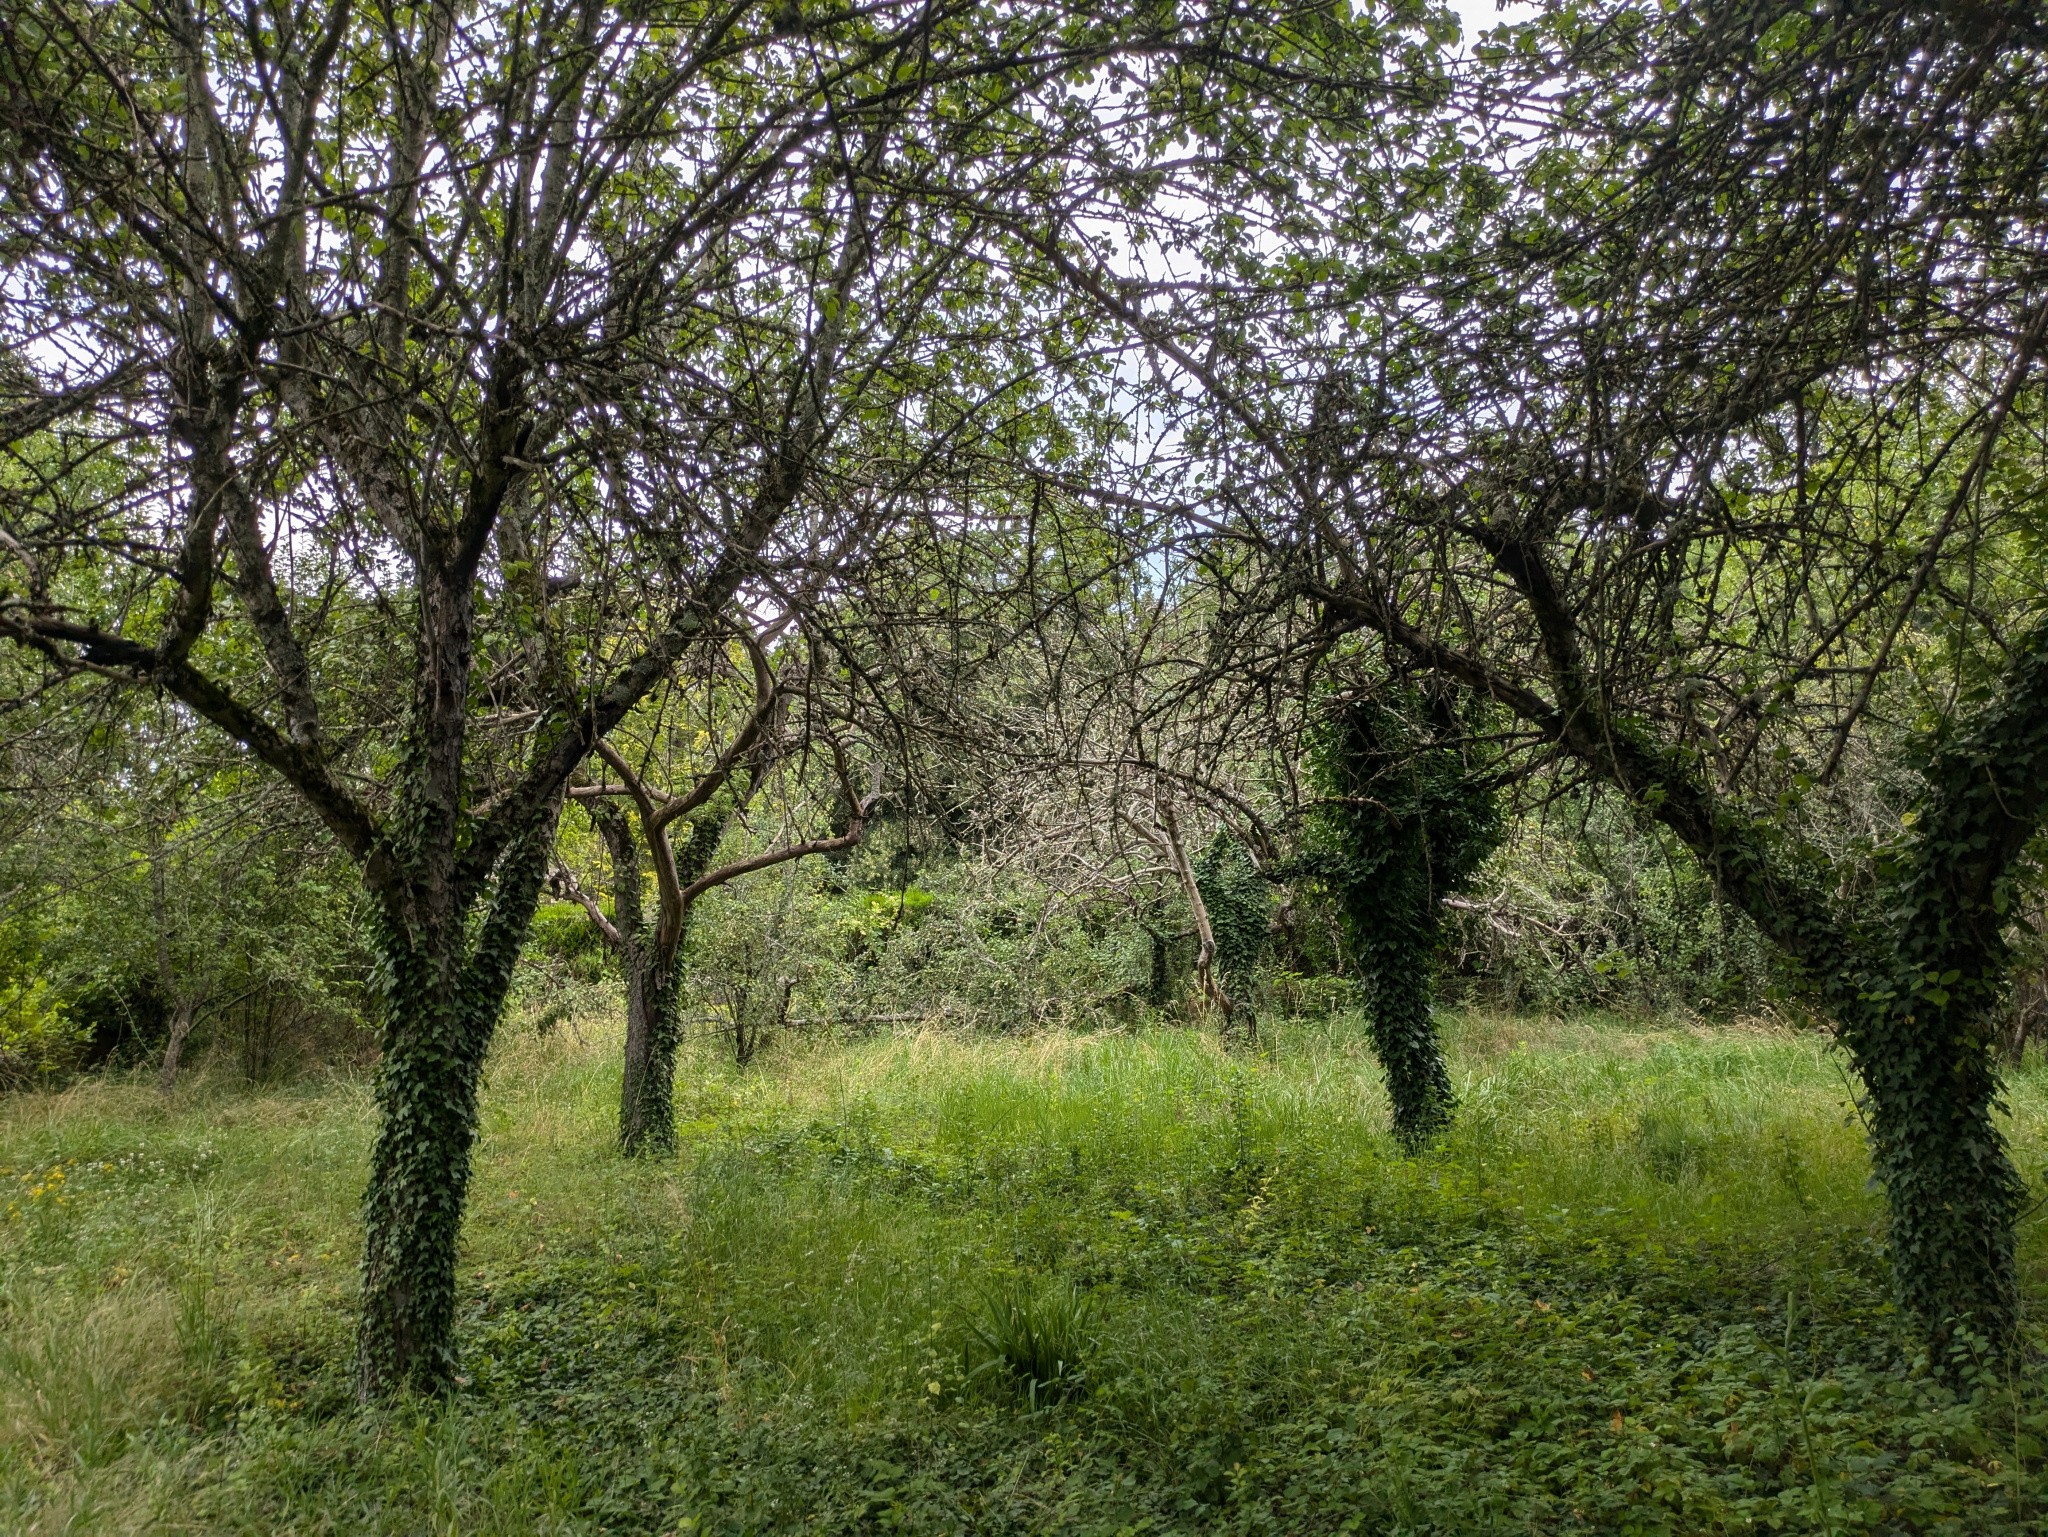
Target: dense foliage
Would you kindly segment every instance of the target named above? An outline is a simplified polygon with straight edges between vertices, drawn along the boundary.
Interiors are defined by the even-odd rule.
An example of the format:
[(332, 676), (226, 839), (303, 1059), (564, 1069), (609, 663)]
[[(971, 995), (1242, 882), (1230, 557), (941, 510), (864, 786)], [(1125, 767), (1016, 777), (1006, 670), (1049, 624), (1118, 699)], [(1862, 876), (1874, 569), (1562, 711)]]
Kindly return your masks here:
[(1256, 1017), (1250, 1005), (1259, 966), (1268, 946), (1272, 902), (1268, 887), (1242, 845), (1220, 829), (1191, 865), (1215, 945), (1215, 962), (1227, 994), (1242, 1002), (1243, 1017), (1231, 1023), (1248, 1037), (1256, 1037)]

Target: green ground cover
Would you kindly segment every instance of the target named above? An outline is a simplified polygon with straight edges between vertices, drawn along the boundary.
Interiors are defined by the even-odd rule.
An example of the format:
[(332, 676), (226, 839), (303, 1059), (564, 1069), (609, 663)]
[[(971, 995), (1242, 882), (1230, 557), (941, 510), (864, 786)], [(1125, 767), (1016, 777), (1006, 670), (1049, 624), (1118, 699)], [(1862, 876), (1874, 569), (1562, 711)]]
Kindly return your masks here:
[[(345, 1082), (260, 1093), (200, 1081), (166, 1104), (143, 1084), (96, 1084), (0, 1104), (0, 1531), (15, 1532), (1815, 1532), (2039, 1532), (2047, 1505), (2048, 1393), (2036, 1364), (1970, 1363), (1967, 1391), (1945, 1389), (1904, 1340), (1888, 1303), (1879, 1203), (1838, 1059), (1807, 1034), (1473, 1017), (1452, 1024), (1460, 1121), (1439, 1153), (1403, 1160), (1388, 1138), (1381, 1085), (1356, 1023), (1282, 1026), (1257, 1060), (1182, 1030), (1001, 1040), (922, 1034), (783, 1050), (739, 1075), (707, 1053), (685, 1065), (679, 1162), (628, 1166), (612, 1152), (615, 1043), (590, 1023), (542, 1039), (510, 1031), (492, 1066), (464, 1263), (464, 1388), (451, 1403), (358, 1412), (348, 1381), (356, 1208), (372, 1121), (366, 1086)], [(2031, 1065), (2011, 1083), (2012, 1132), (2025, 1170), (2048, 1157), (2048, 1074)], [(2048, 1243), (2034, 1217), (2021, 1230), (2033, 1350), (2047, 1343)]]

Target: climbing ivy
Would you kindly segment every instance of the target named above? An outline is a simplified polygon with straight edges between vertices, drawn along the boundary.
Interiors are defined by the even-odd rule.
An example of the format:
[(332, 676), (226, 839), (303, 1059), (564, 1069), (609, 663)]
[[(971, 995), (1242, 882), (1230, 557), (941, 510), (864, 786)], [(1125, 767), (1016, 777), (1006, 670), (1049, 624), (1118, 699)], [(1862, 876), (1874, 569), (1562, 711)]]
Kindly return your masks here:
[(1342, 914), (1348, 949), (1366, 984), (1373, 1047), (1386, 1072), (1396, 1137), (1412, 1151), (1447, 1126), (1455, 1100), (1432, 1016), (1432, 975), (1444, 897), (1464, 889), (1503, 835), (1500, 806), (1472, 744), (1473, 733), (1447, 697), (1406, 684), (1388, 684), (1370, 693), (1329, 699), (1311, 756), (1312, 779), (1321, 796), (1305, 825), (1301, 867), (1327, 889)]
[(2013, 1339), (2020, 1305), (2014, 1259), (2014, 1226), (2027, 1194), (1998, 1123), (2001, 1094), (1993, 1047), (1992, 1019), (2009, 983), (2016, 885), (2039, 874), (2027, 868), (2027, 851), (2048, 809), (2048, 626), (2039, 626), (2016, 647), (1996, 697), (1933, 754), (1924, 771), (1926, 790), (1899, 845), (1877, 861), (1880, 899), (1852, 924), (1852, 948), (1859, 964), (1835, 978), (1829, 1000), (1866, 1087), (1874, 1169), (1889, 1198), (1891, 1247), (1900, 1302), (1943, 1350), (1965, 1349), (1971, 1336), (2003, 1345)]
[(1256, 1033), (1256, 1016), (1250, 1003), (1256, 970), (1267, 948), (1272, 898), (1263, 879), (1243, 846), (1221, 829), (1192, 864), (1197, 888), (1207, 913), (1216, 951), (1215, 962), (1225, 994), (1233, 1003), (1233, 1026), (1249, 1037)]
[[(690, 911), (687, 907), (678, 916), (674, 946), (664, 954), (653, 929), (635, 922), (622, 963), (627, 973), (629, 1001), (628, 1053), (624, 1068), (620, 1124), (620, 1147), (628, 1156), (673, 1154), (677, 1146), (674, 1119), (674, 1081), (681, 1036), (680, 1006)], [(705, 805), (682, 822), (687, 835), (674, 854), (678, 887), (686, 889), (708, 871), (714, 854), (751, 788), (722, 787)], [(635, 857), (632, 879), (637, 886), (640, 868)]]
[(382, 1029), (376, 1098), (381, 1117), (364, 1204), (363, 1300), (358, 1343), (358, 1384), (366, 1399), (400, 1388), (442, 1393), (454, 1382), (455, 1260), (476, 1132), (482, 1067), (540, 891), (553, 835), (554, 808), (513, 840), (497, 862), (486, 900), (466, 901), (448, 882), (434, 882), (431, 833), (437, 812), (402, 805), (384, 847), (392, 866), (406, 873), (377, 890), (371, 919), (377, 962), (372, 988)]
[(1610, 775), (1641, 809), (1678, 833), (1734, 899), (1796, 966), (1799, 981), (1830, 1018), (1862, 1081), (1874, 1174), (1887, 1193), (1894, 1281), (1902, 1311), (1924, 1329), (1942, 1371), (1959, 1378), (1971, 1352), (2013, 1342), (2019, 1306), (2013, 1231), (2026, 1192), (1998, 1123), (2001, 1090), (1992, 1048), (1992, 1017), (2010, 979), (2008, 938), (2016, 884), (2034, 877), (2026, 852), (2048, 816), (2048, 623), (2018, 641), (1989, 703), (1939, 744), (1922, 767), (1925, 791), (1894, 842), (1861, 871), (1837, 869), (1767, 812), (1750, 812), (1713, 794), (1694, 754), (1658, 743), (1642, 724), (1610, 718), (1599, 723)]

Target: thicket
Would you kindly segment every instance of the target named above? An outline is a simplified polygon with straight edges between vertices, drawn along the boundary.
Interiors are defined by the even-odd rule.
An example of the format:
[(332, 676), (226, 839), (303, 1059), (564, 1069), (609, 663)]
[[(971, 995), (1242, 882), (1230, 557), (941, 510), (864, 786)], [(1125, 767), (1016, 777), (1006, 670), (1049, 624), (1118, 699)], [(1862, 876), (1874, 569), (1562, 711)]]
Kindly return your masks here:
[(47, 777), (25, 774), (0, 859), (0, 997), (6, 1000), (6, 1070), (15, 1082), (59, 1086), (81, 1071), (147, 1069), (168, 1089), (194, 1060), (256, 1083), (333, 1067), (360, 1068), (375, 1056), (363, 1009), (370, 959), (350, 876), (317, 829), (244, 765), (217, 756), (159, 712), (148, 710), (77, 735), (44, 724), (33, 739), (52, 759)]

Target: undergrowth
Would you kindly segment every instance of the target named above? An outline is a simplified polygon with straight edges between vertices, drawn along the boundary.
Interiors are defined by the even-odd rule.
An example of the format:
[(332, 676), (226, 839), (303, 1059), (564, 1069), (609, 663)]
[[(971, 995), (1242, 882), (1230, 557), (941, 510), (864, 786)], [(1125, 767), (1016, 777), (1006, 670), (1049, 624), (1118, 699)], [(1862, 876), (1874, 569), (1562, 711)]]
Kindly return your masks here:
[[(2038, 1532), (2048, 1401), (2032, 1363), (1974, 1362), (1959, 1394), (1919, 1359), (1890, 1307), (1879, 1203), (1838, 1061), (1810, 1035), (1472, 1016), (1449, 1031), (1460, 1119), (1439, 1151), (1406, 1160), (1387, 1137), (1381, 1085), (1355, 1021), (1280, 1027), (1257, 1057), (1178, 1031), (982, 1040), (922, 1033), (785, 1051), (740, 1074), (707, 1056), (685, 1067), (679, 1161), (626, 1165), (611, 1152), (616, 1041), (589, 1021), (542, 1039), (509, 1036), (493, 1062), (463, 1267), (463, 1385), (453, 1401), (360, 1412), (348, 1393), (356, 1204), (372, 1122), (366, 1091), (349, 1080), (261, 1096), (200, 1082), (166, 1104), (141, 1085), (103, 1084), (5, 1102), (0, 1130), (0, 1529), (10, 1532), (1576, 1532)], [(2031, 1066), (2010, 1087), (2021, 1166), (2041, 1165), (2048, 1078)], [(2029, 1303), (2048, 1297), (2048, 1256), (2035, 1217), (2021, 1238)]]

